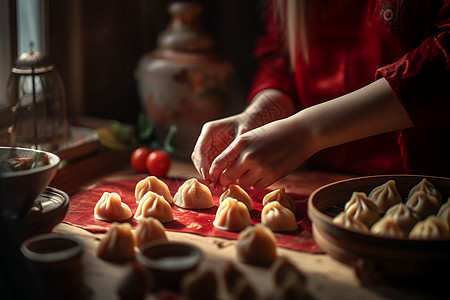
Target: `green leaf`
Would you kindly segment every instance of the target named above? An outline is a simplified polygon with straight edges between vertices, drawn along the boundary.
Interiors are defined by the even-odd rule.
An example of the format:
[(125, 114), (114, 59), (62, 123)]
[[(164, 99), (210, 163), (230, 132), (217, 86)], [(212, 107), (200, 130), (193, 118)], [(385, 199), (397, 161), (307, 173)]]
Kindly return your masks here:
[(173, 153), (175, 150), (177, 133), (177, 129), (176, 125), (171, 125), (169, 129), (168, 133), (164, 141), (164, 150), (170, 153)]
[(117, 138), (125, 142), (132, 142), (133, 138), (131, 134), (125, 128), (121, 123), (115, 120), (114, 119), (111, 123), (111, 125), (113, 129), (113, 134), (116, 135)]
[(154, 126), (153, 125), (147, 117), (145, 113), (143, 112), (142, 112), (138, 115), (137, 124), (138, 140), (141, 142), (145, 141), (149, 141), (152, 135), (154, 130)]

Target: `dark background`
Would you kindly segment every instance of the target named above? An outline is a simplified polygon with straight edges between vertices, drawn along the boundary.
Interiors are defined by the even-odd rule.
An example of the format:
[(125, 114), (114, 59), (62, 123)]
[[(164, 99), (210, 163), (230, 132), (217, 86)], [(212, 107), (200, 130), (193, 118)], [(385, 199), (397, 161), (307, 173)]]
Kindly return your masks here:
[[(155, 48), (157, 35), (171, 22), (167, 7), (171, 1), (161, 0), (72, 0), (64, 1), (48, 0), (49, 20), (49, 55), (61, 75), (66, 86), (69, 118), (82, 115), (112, 119), (127, 123), (134, 123), (141, 108), (139, 102), (136, 83), (133, 73), (141, 56)], [(237, 108), (245, 106), (246, 97), (256, 65), (253, 55), (254, 42), (262, 32), (263, 12), (263, 1), (250, 0), (199, 0), (204, 9), (201, 20), (204, 30), (215, 40), (215, 51), (231, 62), (235, 71), (231, 82), (232, 96), (228, 101)]]

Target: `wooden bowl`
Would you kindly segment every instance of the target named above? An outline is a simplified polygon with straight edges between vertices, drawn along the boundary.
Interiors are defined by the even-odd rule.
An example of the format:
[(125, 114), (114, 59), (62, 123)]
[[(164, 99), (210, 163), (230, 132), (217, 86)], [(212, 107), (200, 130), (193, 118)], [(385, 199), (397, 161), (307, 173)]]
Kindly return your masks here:
[(308, 202), (308, 215), (312, 222), (312, 228), (314, 239), (320, 248), (334, 258), (354, 267), (357, 275), (361, 282), (368, 283), (404, 282), (440, 280), (447, 277), (450, 269), (450, 240), (415, 240), (381, 237), (373, 234), (357, 232), (336, 224), (332, 223), (332, 218), (343, 210), (344, 203), (349, 200), (353, 192), (364, 192), (368, 195), (372, 189), (392, 179), (396, 182), (397, 189), (402, 197), (406, 198), (411, 188), (425, 178), (432, 183), (443, 196), (444, 203), (450, 195), (450, 178), (410, 175), (381, 175), (375, 176), (363, 177), (345, 180), (326, 185), (314, 191), (310, 196)]

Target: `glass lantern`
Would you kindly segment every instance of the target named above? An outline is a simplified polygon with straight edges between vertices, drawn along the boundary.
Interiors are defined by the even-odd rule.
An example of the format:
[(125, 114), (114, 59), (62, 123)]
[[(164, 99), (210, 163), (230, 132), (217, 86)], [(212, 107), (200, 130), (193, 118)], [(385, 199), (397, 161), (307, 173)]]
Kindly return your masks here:
[(69, 132), (69, 128), (66, 116), (66, 108), (65, 91), (63, 83), (59, 74), (55, 68), (41, 52), (28, 52), (20, 55), (13, 65), (8, 83), (7, 91), (12, 120), (12, 123), (8, 130), (10, 134), (10, 142), (11, 146), (16, 146), (39, 149), (47, 151), (57, 150), (59, 144), (63, 142), (68, 138)]

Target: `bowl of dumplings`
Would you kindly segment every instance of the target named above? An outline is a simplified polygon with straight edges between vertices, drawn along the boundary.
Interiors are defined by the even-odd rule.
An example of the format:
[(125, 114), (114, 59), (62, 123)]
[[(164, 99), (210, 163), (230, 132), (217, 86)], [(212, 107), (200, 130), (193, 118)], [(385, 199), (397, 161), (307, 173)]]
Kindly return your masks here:
[(349, 179), (329, 184), (319, 188), (310, 195), (308, 202), (308, 215), (311, 220), (314, 239), (320, 248), (334, 258), (354, 267), (357, 276), (362, 283), (372, 284), (401, 283), (416, 281), (437, 281), (447, 277), (450, 266), (450, 178), (410, 175), (380, 175)]

